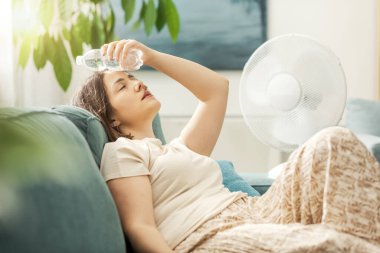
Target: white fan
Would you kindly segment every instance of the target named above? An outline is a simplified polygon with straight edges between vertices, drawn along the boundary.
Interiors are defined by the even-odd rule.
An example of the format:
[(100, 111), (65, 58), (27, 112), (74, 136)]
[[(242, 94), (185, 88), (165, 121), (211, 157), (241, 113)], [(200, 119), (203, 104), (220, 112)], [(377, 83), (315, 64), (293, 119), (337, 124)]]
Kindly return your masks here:
[(312, 39), (302, 35), (290, 34), (276, 37), (266, 42), (257, 49), (245, 64), (240, 82), (239, 93), (240, 104), (244, 119), (252, 132), (259, 140), (276, 148), (288, 152), (293, 150), (303, 143), (315, 133), (326, 127), (336, 125), (342, 117), (346, 101), (346, 87), (345, 76), (339, 60), (331, 50)]

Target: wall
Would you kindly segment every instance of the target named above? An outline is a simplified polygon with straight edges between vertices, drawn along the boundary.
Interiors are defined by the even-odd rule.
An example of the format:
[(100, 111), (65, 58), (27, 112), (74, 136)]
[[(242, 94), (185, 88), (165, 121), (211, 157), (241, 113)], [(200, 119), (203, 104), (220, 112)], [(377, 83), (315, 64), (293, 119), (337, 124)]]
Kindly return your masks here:
[(268, 20), (269, 26), (268, 35), (271, 37), (287, 33), (299, 33), (311, 36), (331, 48), (340, 59), (346, 74), (348, 89), (348, 97), (356, 97), (372, 99), (378, 98), (379, 91), (378, 90), (379, 74), (378, 69), (378, 48), (379, 42), (377, 39), (379, 28), (376, 21), (376, 17), (378, 0), (268, 0)]
[[(348, 96), (375, 99), (377, 95), (378, 72), (376, 34), (376, 0), (268, 0), (268, 33), (270, 37), (288, 33), (302, 33), (313, 37), (333, 50), (340, 59), (346, 73), (348, 88)], [(266, 171), (284, 159), (285, 155), (259, 142), (250, 132), (242, 119), (238, 101), (238, 89), (241, 71), (225, 71), (219, 72), (230, 79), (230, 93), (227, 114), (220, 138), (212, 155), (216, 159), (225, 159), (233, 161), (238, 171)], [(3, 71), (3, 64), (0, 69), (1, 73), (0, 87), (1, 97), (5, 97), (6, 103), (25, 106), (32, 105), (42, 105), (46, 106), (68, 102), (73, 92), (89, 73), (83, 69), (75, 68), (73, 72), (73, 79), (71, 87), (66, 94), (62, 92), (54, 78), (52, 68), (50, 64), (41, 72), (37, 72), (30, 59), (26, 71), (16, 70)], [(189, 92), (173, 81), (160, 73), (136, 71), (136, 76), (143, 80), (162, 103), (161, 115), (164, 131), (168, 140), (177, 136), (196, 106), (196, 102)], [(7, 56), (8, 61), (14, 64), (18, 56), (16, 54)], [(8, 85), (14, 80), (15, 84), (13, 88)], [(16, 99), (12, 99), (14, 93), (17, 93)]]

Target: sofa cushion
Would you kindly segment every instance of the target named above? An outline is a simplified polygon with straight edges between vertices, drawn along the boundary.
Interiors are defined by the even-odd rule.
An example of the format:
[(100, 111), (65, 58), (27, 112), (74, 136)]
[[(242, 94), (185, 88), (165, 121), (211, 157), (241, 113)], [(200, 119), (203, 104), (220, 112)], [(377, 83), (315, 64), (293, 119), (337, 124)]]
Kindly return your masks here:
[(231, 161), (219, 160), (216, 162), (219, 164), (223, 177), (223, 183), (227, 189), (228, 188), (231, 192), (237, 191), (241, 191), (246, 193), (250, 196), (258, 196), (261, 194), (253, 188), (240, 176), (237, 174)]
[(368, 134), (380, 137), (380, 102), (367, 100), (363, 99), (349, 99), (346, 108), (346, 127), (358, 134)]
[(104, 130), (102, 125), (98, 119), (86, 110), (78, 107), (65, 105), (58, 106), (52, 107), (53, 110), (61, 114), (70, 120), (80, 131), (88, 143), (91, 150), (94, 158), (98, 166), (100, 166), (103, 148), (105, 144), (108, 140), (106, 133)]
[(362, 134), (358, 133), (360, 134), (356, 134), (359, 139), (371, 152), (374, 155), (378, 162), (380, 162), (380, 137), (368, 134)]
[(0, 111), (0, 159), (0, 252), (126, 252), (125, 243), (121, 225), (116, 208), (106, 184), (98, 171), (97, 165), (83, 136), (71, 121), (52, 110), (40, 108), (27, 109), (3, 108)]
[(380, 143), (378, 143), (372, 146), (372, 151), (378, 162), (380, 163)]
[[(108, 140), (106, 133), (99, 119), (92, 114), (86, 110), (79, 107), (67, 105), (59, 105), (51, 108), (55, 111), (65, 116), (75, 124), (87, 141), (91, 149), (93, 156), (99, 168), (103, 149), (105, 144)], [(155, 136), (160, 139), (162, 143), (166, 143), (164, 136), (162, 132), (159, 115), (157, 114), (153, 122), (153, 128)]]

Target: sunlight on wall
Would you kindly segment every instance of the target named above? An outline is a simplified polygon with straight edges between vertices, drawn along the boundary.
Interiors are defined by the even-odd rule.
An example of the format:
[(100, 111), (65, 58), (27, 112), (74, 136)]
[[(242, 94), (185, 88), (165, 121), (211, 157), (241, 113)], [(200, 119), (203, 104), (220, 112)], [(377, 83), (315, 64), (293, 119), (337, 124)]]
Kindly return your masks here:
[(14, 81), (13, 74), (14, 76), (12, 41), (12, 5), (11, 7), (12, 1), (10, 0), (3, 0), (0, 4), (0, 42), (1, 53), (0, 70), (0, 105), (2, 106), (6, 105), (11, 106), (15, 104), (14, 91)]
[(377, 56), (378, 54), (377, 63), (377, 81), (378, 85), (377, 90), (378, 99), (380, 100), (380, 3), (378, 0), (377, 5)]

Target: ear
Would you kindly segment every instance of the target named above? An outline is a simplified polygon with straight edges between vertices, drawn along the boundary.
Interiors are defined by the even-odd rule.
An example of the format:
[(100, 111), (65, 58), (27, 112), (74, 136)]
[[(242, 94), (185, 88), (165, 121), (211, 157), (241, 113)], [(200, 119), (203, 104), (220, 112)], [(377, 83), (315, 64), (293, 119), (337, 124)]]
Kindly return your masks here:
[(120, 122), (116, 120), (113, 120), (111, 124), (112, 127), (116, 127), (120, 125)]

